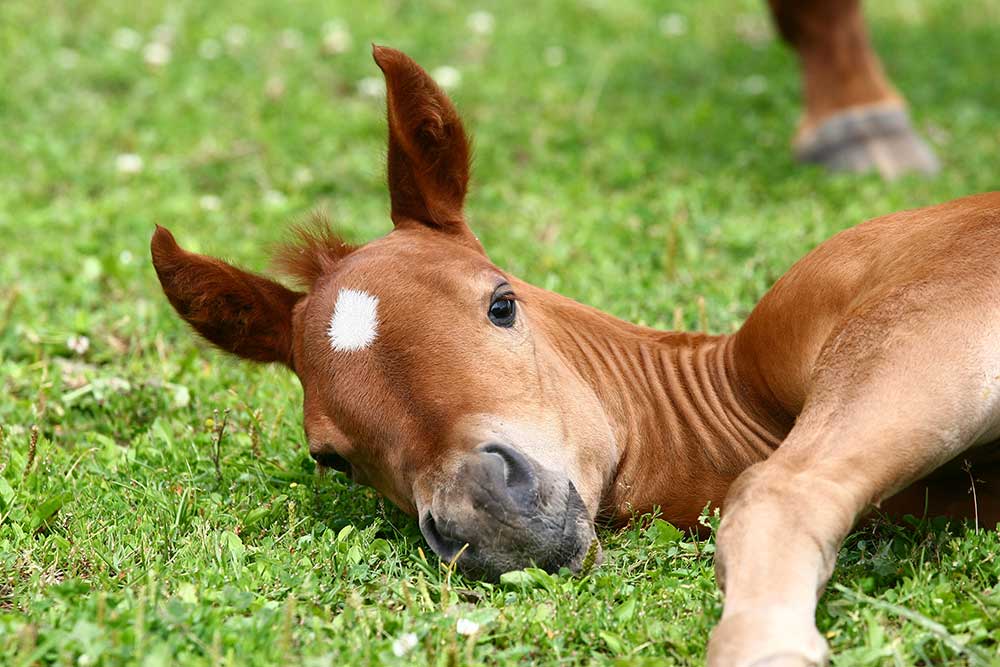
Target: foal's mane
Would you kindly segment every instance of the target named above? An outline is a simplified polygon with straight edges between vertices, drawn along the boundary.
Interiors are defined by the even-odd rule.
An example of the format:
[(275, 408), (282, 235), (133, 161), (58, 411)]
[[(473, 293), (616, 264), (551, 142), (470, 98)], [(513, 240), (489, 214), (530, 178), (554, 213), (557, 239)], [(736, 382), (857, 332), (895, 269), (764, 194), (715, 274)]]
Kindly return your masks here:
[(272, 264), (278, 272), (289, 277), (302, 288), (310, 289), (320, 277), (330, 272), (341, 259), (355, 250), (358, 247), (347, 243), (332, 229), (328, 216), (320, 212), (314, 212), (306, 222), (293, 225), (291, 229), (291, 239), (277, 247), (273, 255)]

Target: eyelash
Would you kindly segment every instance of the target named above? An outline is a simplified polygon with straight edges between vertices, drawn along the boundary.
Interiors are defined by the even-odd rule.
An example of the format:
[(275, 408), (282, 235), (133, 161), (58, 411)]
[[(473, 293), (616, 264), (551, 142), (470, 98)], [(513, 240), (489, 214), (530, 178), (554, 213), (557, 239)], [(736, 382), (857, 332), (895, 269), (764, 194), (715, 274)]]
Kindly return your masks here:
[[(492, 297), (487, 312), (487, 316), (491, 323), (496, 326), (502, 328), (509, 328), (513, 326), (516, 320), (517, 314), (516, 299), (512, 291), (505, 291)], [(498, 304), (510, 304), (502, 308), (497, 309)]]

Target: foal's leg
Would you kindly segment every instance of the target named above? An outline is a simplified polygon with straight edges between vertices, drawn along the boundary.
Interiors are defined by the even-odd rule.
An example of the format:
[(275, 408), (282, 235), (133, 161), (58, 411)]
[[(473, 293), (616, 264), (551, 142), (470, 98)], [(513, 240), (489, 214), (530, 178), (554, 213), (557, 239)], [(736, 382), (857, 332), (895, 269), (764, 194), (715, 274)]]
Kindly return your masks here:
[(862, 513), (922, 472), (941, 462), (941, 453), (954, 446), (929, 431), (904, 434), (876, 427), (845, 425), (825, 433), (808, 425), (795, 431), (772, 458), (748, 470), (736, 482), (728, 495), (718, 538), (717, 577), (726, 597), (724, 614), (709, 643), (709, 665), (721, 667), (760, 665), (824, 665), (828, 647), (814, 626), (815, 606), (834, 566), (841, 543)]
[(870, 43), (858, 0), (769, 0), (774, 20), (782, 37), (796, 50), (802, 67), (805, 111), (793, 145), (798, 160), (819, 163), (836, 170), (861, 171), (876, 169), (887, 179), (907, 171), (933, 173), (938, 170), (938, 162), (932, 151), (917, 135), (911, 126), (903, 98), (887, 79), (878, 57)]
[(717, 544), (716, 566), (719, 583), (725, 593), (725, 610), (709, 644), (709, 665), (720, 667), (762, 665), (824, 665), (828, 647), (814, 626), (815, 606), (834, 566), (840, 544), (862, 513), (972, 447), (997, 440), (997, 394), (1000, 384), (995, 352), (997, 341), (983, 342), (990, 324), (954, 313), (950, 321), (937, 316), (922, 323), (920, 311), (906, 311), (905, 321), (894, 324), (881, 315), (900, 313), (890, 306), (872, 309), (873, 317), (853, 317), (846, 330), (832, 337), (818, 360), (806, 406), (786, 440), (769, 459), (748, 469), (733, 483), (725, 502)]

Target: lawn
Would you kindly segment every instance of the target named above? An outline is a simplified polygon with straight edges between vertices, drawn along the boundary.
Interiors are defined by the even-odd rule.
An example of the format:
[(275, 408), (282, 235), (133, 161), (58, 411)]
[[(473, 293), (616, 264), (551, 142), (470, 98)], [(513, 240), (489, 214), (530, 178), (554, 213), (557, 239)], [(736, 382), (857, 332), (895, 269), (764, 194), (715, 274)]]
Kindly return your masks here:
[[(620, 531), (603, 530), (606, 562), (584, 578), (527, 572), (497, 586), (465, 581), (430, 554), (413, 519), (339, 475), (316, 476), (301, 433), (301, 388), (287, 371), (237, 362), (198, 342), (169, 308), (152, 271), (147, 244), (156, 222), (170, 227), (185, 246), (265, 271), (269, 252), (291, 223), (320, 208), (352, 242), (375, 238), (390, 229), (384, 179), (384, 104), (370, 42), (403, 48), (449, 84), (476, 142), (475, 174), (467, 215), (495, 262), (518, 276), (636, 322), (732, 332), (776, 278), (819, 241), (868, 217), (995, 188), (1000, 182), (999, 6), (992, 0), (869, 2), (870, 25), (889, 72), (913, 105), (915, 122), (943, 159), (940, 177), (885, 183), (873, 176), (830, 175), (794, 164), (787, 146), (799, 112), (796, 62), (774, 37), (761, 2), (483, 2), (374, 3), (159, 0), (149, 2), (8, 0), (0, 5), (0, 615), (0, 661), (9, 665), (674, 664), (699, 664), (722, 605), (712, 570), (713, 540), (688, 537), (648, 517)], [(877, 523), (850, 536), (817, 617), (840, 665), (1000, 663), (1000, 535), (994, 527), (916, 520), (902, 527)]]

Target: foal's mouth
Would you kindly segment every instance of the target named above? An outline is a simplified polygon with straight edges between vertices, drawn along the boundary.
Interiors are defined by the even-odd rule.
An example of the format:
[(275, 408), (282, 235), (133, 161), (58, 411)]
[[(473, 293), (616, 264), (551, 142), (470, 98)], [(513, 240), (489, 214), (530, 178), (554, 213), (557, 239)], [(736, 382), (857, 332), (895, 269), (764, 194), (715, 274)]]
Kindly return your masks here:
[[(482, 550), (482, 542), (475, 543), (451, 535), (448, 530), (442, 530), (431, 512), (427, 511), (422, 514), (419, 523), (422, 531), (429, 544), (442, 560), (451, 561), (467, 549)], [(574, 554), (566, 561), (571, 564), (579, 556), (589, 550), (590, 544), (582, 544), (578, 534), (578, 522), (581, 517), (575, 508), (568, 507), (562, 518), (562, 524), (557, 533), (553, 530), (553, 535), (558, 534), (559, 538), (550, 545), (551, 554)], [(524, 520), (507, 516), (492, 516), (492, 521), (499, 525), (493, 527), (511, 531), (522, 531), (528, 529), (531, 522), (543, 518), (539, 516), (531, 516)], [(480, 525), (465, 531), (475, 534), (487, 534), (491, 533), (489, 525)], [(576, 489), (571, 481), (566, 480), (566, 498), (577, 495)]]
[[(496, 581), (505, 572), (531, 566), (554, 572), (564, 567), (576, 572), (581, 569), (596, 540), (594, 525), (584, 503), (572, 481), (563, 474), (546, 469), (511, 445), (487, 442), (472, 451), (455, 476), (457, 483), (437, 490), (431, 503), (420, 514), (420, 528), (430, 547), (446, 562), (455, 562), (459, 570), (470, 577)], [(594, 562), (600, 560), (599, 544)]]
[[(593, 564), (600, 564), (602, 557), (593, 522), (575, 485), (565, 474), (547, 469), (512, 445), (492, 442), (482, 444), (466, 455), (451, 483), (436, 489), (430, 503), (418, 511), (420, 530), (431, 549), (446, 563), (454, 563), (463, 574), (472, 578), (495, 581), (505, 572), (534, 566), (553, 573), (566, 567), (574, 573), (582, 569), (590, 552), (594, 549)], [(353, 478), (352, 465), (337, 454), (315, 451), (312, 455), (320, 470), (335, 469)]]

